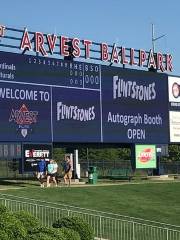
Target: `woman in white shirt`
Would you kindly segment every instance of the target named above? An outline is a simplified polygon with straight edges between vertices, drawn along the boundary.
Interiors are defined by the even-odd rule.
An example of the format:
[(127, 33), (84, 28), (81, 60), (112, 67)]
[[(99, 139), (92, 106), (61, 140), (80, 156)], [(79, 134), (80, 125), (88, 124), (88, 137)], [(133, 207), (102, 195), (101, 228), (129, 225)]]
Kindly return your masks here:
[(57, 188), (56, 174), (57, 175), (58, 166), (56, 162), (57, 161), (55, 161), (51, 159), (50, 162), (47, 167), (47, 187), (50, 187), (50, 178), (52, 178), (52, 180)]

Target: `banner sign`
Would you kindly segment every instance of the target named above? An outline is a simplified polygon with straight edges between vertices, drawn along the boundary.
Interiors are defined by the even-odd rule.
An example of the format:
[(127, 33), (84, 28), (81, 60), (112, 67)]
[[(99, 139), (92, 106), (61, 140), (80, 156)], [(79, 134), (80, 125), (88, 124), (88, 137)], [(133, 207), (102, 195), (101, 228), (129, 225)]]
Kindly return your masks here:
[(156, 168), (157, 164), (156, 153), (156, 146), (154, 145), (135, 145), (135, 153), (136, 169), (149, 169)]
[(162, 74), (160, 75), (152, 73), (121, 69), (113, 67), (110, 69), (107, 67), (102, 67), (102, 84), (103, 126), (103, 138), (104, 142), (112, 142), (157, 143), (168, 143), (168, 107), (166, 103), (167, 101), (167, 76)]
[(0, 114), (1, 118), (0, 133), (0, 141), (35, 142), (88, 142), (97, 143), (101, 142), (110, 143), (167, 143), (169, 139), (168, 127), (169, 123), (168, 106), (168, 85), (167, 75), (163, 74), (124, 69), (113, 67), (87, 63), (67, 61), (62, 60), (0, 52)]
[(41, 141), (51, 141), (51, 118), (50, 114), (51, 110), (51, 93), (49, 87), (41, 86), (28, 85), (2, 82), (0, 80), (0, 114), (1, 118), (0, 131), (0, 139), (4, 141)]
[(176, 143), (180, 142), (180, 111), (169, 111), (169, 115), (170, 131), (170, 142), (172, 143)]
[(38, 161), (42, 160), (42, 159), (46, 161), (48, 163), (49, 161), (52, 157), (52, 145), (50, 144), (23, 144), (23, 156), (22, 161), (23, 159), (22, 168), (22, 172), (33, 172), (37, 171), (37, 167)]
[(100, 104), (100, 95), (99, 91), (94, 91), (78, 89), (60, 88), (53, 88), (53, 106), (52, 110), (53, 114), (53, 138), (55, 142), (61, 141), (62, 142), (101, 142), (101, 127)]
[(180, 77), (170, 76), (168, 76), (168, 81), (169, 99), (169, 122), (170, 138), (170, 142), (173, 143), (180, 143)]

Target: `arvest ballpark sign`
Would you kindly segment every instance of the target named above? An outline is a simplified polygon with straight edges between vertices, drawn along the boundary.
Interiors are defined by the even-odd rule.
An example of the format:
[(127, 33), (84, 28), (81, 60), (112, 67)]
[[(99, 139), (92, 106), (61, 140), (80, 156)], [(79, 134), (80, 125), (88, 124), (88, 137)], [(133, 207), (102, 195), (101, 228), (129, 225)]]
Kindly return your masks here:
[[(56, 47), (59, 46), (58, 54), (64, 57), (68, 57), (70, 53), (69, 50), (69, 41), (72, 46), (72, 53), (71, 53), (74, 58), (78, 58), (83, 56), (87, 59), (91, 59), (91, 49), (95, 43), (90, 40), (81, 40), (78, 38), (71, 38), (64, 36), (58, 36), (55, 34), (45, 34), (41, 32), (33, 32), (34, 37), (30, 37), (30, 31), (29, 33), (26, 27), (22, 36), (21, 42), (19, 47), (23, 51), (34, 51), (41, 54), (44, 56), (52, 55), (54, 52)], [(96, 51), (100, 54), (99, 59), (104, 62), (108, 62), (139, 67), (143, 67), (152, 68), (158, 70), (162, 72), (169, 71), (173, 70), (172, 58), (172, 54), (163, 54), (160, 52), (154, 53), (151, 48), (148, 52), (142, 49), (136, 50), (133, 48), (120, 47), (113, 43), (113, 46), (110, 46), (105, 42), (97, 44), (100, 48)], [(6, 35), (6, 27), (1, 25), (0, 26), (0, 36), (2, 37)], [(82, 53), (83, 50), (84, 56)]]

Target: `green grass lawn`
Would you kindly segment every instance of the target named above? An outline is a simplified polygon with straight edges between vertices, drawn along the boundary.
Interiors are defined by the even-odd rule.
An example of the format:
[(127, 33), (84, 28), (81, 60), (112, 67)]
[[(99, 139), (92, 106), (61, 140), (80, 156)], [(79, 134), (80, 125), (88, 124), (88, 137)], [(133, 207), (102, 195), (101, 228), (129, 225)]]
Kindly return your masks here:
[(117, 185), (107, 186), (79, 187), (75, 187), (67, 188), (69, 187), (47, 188), (42, 189), (37, 186), (31, 186), (23, 187), (19, 189), (3, 191), (0, 193), (4, 193), (11, 194), (31, 198), (48, 201), (48, 202), (63, 203), (81, 207), (119, 214), (151, 220), (163, 222), (171, 224), (180, 225), (180, 182), (167, 182), (165, 183), (148, 183)]

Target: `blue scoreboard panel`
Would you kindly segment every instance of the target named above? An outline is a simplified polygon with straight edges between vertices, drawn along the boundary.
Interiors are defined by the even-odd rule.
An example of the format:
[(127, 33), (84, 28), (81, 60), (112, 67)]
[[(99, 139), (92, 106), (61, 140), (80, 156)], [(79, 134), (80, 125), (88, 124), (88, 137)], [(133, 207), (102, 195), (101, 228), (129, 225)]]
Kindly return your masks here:
[(68, 61), (57, 59), (3, 52), (0, 52), (0, 141), (29, 142), (78, 142), (86, 143), (90, 142), (95, 143), (103, 142), (110, 143), (168, 143), (168, 109), (167, 98), (168, 94), (167, 83), (167, 75), (134, 70), (128, 70), (120, 68), (82, 62)]

